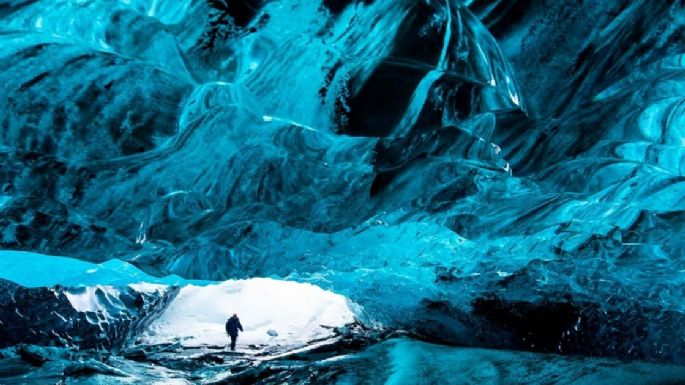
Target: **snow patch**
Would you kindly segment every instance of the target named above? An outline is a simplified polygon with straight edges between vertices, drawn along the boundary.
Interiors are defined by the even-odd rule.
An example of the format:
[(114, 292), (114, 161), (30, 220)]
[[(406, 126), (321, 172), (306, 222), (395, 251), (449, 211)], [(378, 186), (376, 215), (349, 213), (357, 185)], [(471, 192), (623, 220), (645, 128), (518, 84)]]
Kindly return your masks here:
[(66, 296), (74, 309), (79, 312), (101, 312), (108, 315), (107, 308), (98, 301), (98, 296), (97, 291), (99, 290), (103, 294), (107, 296), (115, 297), (118, 295), (118, 291), (115, 287), (100, 286), (84, 287), (81, 291), (75, 293), (73, 292), (65, 292)]
[[(247, 345), (283, 345), (294, 346), (303, 345), (312, 340), (332, 336), (330, 328), (344, 325), (354, 321), (354, 316), (343, 296), (322, 289), (310, 284), (262, 278), (228, 281), (214, 285), (204, 286), (187, 285), (182, 288), (179, 294), (162, 316), (153, 323), (147, 333), (143, 335), (143, 342), (151, 344), (169, 343), (181, 338), (183, 345), (188, 347), (209, 346), (225, 346), (229, 341), (225, 331), (225, 322), (234, 313), (238, 314), (244, 329), (238, 339), (238, 349)], [(268, 335), (270, 330), (275, 331), (277, 336)]]

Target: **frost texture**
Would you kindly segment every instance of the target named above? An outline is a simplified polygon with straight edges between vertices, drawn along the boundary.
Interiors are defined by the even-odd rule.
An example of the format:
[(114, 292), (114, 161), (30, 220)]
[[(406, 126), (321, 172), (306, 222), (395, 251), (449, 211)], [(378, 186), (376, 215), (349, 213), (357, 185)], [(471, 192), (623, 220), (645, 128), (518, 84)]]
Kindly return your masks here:
[(0, 247), (102, 262), (115, 258), (132, 263), (149, 274), (207, 280), (269, 276), (314, 283), (347, 296), (364, 308), (361, 317), (389, 328), (403, 328), (441, 342), (564, 353), (591, 354), (685, 362), (683, 299), (685, 183), (683, 177), (684, 12), (677, 2), (618, 1), (583, 2), (344, 0), (220, 1), (43, 1), (8, 1), (0, 6)]

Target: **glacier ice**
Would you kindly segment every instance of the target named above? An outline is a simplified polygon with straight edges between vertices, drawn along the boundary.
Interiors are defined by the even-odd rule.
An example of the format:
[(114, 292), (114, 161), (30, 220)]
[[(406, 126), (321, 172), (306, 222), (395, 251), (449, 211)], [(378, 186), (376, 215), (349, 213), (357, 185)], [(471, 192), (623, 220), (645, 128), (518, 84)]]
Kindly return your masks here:
[(2, 325), (0, 332), (0, 348), (5, 348), (21, 344), (25, 344), (113, 350), (126, 346), (138, 335), (149, 327), (151, 322), (166, 308), (178, 292), (178, 287), (160, 288), (153, 291), (131, 287), (119, 287), (99, 286), (66, 288), (58, 286), (52, 287), (27, 288), (6, 280), (0, 280), (2, 295), (0, 302), (0, 313)]
[[(600, 2), (489, 0), (13, 0), (0, 3), (0, 276), (6, 292), (15, 297), (1, 296), (5, 317), (25, 305), (17, 297), (49, 301), (46, 305), (68, 321), (50, 337), (32, 335), (22, 342), (18, 331), (4, 345), (80, 339), (102, 346), (103, 341), (131, 341), (148, 331), (185, 291), (206, 290), (213, 282), (263, 277), (309, 283), (349, 298), (355, 312), (342, 318), (360, 322), (336, 334), (408, 333), (410, 338), (483, 348), (685, 362), (684, 320), (683, 31), (685, 8), (679, 2), (609, 0)], [(443, 355), (416, 342), (394, 342), (375, 348), (356, 342), (356, 352), (413, 350), (415, 355)], [(103, 323), (112, 329), (101, 336), (84, 328), (83, 335), (72, 335), (78, 322)], [(120, 309), (121, 317), (90, 320), (92, 311)], [(36, 327), (59, 319), (30, 318)]]
[(95, 286), (99, 285), (116, 286), (145, 283), (171, 286), (189, 284), (208, 284), (210, 281), (188, 280), (173, 275), (162, 277), (156, 277), (145, 273), (129, 263), (115, 259), (109, 260), (103, 263), (97, 264), (73, 258), (45, 255), (31, 252), (0, 250), (0, 279), (12, 281), (26, 287), (73, 286)]

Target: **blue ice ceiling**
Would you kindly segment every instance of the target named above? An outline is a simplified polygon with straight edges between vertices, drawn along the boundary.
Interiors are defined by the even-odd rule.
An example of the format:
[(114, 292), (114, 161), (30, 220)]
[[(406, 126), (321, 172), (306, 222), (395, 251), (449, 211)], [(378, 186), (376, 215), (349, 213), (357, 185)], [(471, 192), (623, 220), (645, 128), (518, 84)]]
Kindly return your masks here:
[(678, 2), (608, 0), (603, 2), (374, 0), (190, 1), (41, 0), (0, 2), (0, 248), (64, 256), (97, 263), (115, 258), (132, 264), (151, 276), (209, 280), (266, 276), (314, 283), (345, 295), (363, 307), (362, 318), (392, 328), (404, 328), (427, 339), (454, 344), (685, 361), (683, 228), (685, 224), (684, 39), (685, 12)]

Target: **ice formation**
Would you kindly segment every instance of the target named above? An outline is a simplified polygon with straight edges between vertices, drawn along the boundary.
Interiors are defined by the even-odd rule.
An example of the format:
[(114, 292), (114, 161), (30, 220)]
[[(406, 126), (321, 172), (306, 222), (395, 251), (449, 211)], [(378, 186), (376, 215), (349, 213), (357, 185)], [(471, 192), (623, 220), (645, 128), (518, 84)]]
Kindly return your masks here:
[[(194, 322), (191, 303), (158, 318), (179, 299), (216, 295), (235, 283), (206, 283), (265, 277), (313, 285), (348, 299), (357, 325), (337, 330), (338, 336), (368, 334), (368, 328), (444, 344), (685, 364), (684, 251), (685, 202), (683, 108), (685, 85), (685, 8), (681, 2), (638, 0), (574, 1), (510, 0), (8, 0), (0, 5), (0, 250), (41, 254), (4, 254), (0, 261), (6, 273), (0, 300), (6, 319), (36, 322), (24, 342), (15, 328), (4, 344), (41, 343), (118, 349), (149, 358), (152, 352), (132, 353), (129, 346), (159, 327), (157, 337), (165, 337), (164, 321)], [(22, 313), (32, 308), (16, 299), (41, 298), (53, 312), (44, 319)], [(319, 311), (326, 321), (328, 309), (346, 323), (352, 315), (332, 296)], [(259, 338), (288, 339), (281, 323), (257, 326)], [(390, 343), (376, 348), (341, 338), (343, 346), (371, 352), (397, 352)], [(310, 319), (298, 319), (297, 326), (318, 333)], [(46, 323), (55, 321), (62, 329), (42, 334)], [(103, 325), (100, 332), (86, 328), (74, 335), (79, 325)], [(214, 322), (200, 341), (213, 342)], [(267, 291), (244, 282), (258, 297)], [(224, 313), (205, 314), (217, 321)]]

